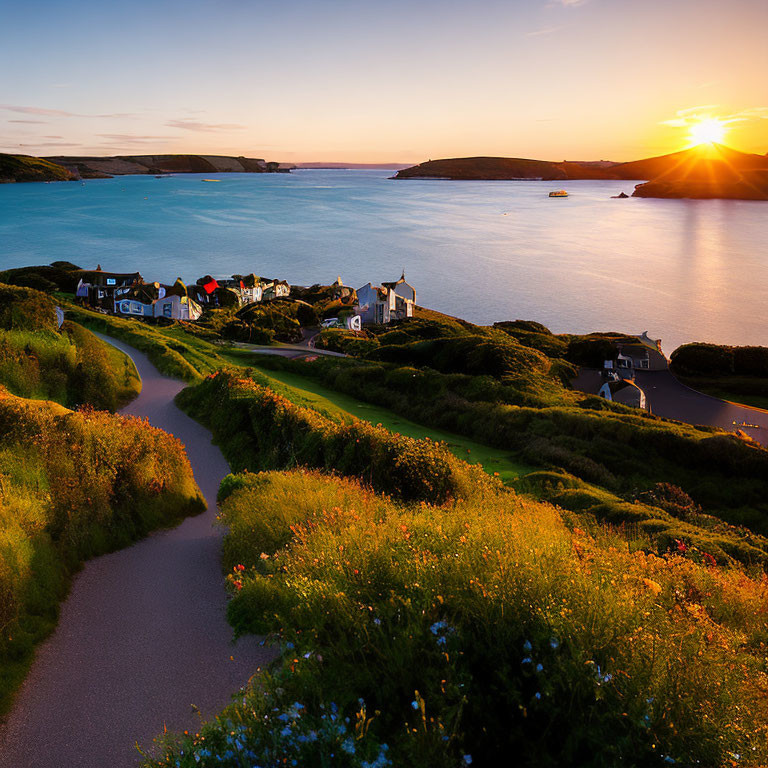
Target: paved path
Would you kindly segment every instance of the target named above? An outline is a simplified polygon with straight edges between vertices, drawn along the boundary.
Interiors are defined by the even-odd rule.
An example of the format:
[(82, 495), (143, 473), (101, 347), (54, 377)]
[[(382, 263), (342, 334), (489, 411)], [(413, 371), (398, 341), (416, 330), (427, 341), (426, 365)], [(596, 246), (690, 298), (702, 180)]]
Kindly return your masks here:
[(129, 768), (140, 759), (134, 743), (146, 745), (167, 725), (169, 730), (193, 729), (198, 721), (191, 704), (210, 716), (227, 703), (230, 697), (271, 654), (251, 635), (232, 645), (232, 632), (225, 619), (226, 596), (219, 561), (220, 530), (212, 527), (218, 483), (230, 469), (217, 447), (212, 446), (210, 433), (175, 407), (173, 397), (185, 385), (160, 375), (145, 356), (120, 342), (106, 339), (133, 357), (143, 381), (142, 394), (122, 412), (147, 417), (152, 424), (172, 433), (184, 442), (196, 479), (209, 504), (207, 513), (188, 519), (175, 529), (159, 532), (124, 550), (89, 561), (75, 578), (55, 633), (38, 648), (35, 661), (0, 732), (0, 767), (5, 768)]

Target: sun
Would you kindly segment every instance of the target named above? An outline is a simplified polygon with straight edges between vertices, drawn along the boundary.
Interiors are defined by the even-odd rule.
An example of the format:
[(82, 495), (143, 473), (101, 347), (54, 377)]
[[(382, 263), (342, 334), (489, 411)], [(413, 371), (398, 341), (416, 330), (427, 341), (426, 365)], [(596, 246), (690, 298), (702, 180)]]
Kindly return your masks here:
[(726, 125), (717, 118), (705, 118), (691, 125), (689, 135), (690, 140), (693, 145), (706, 144), (721, 143), (725, 136), (727, 129)]

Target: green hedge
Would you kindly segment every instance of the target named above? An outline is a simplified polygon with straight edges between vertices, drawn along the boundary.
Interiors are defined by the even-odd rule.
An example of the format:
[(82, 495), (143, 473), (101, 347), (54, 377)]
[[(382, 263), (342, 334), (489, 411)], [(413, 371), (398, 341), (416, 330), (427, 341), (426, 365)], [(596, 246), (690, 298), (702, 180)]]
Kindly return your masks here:
[(464, 495), (474, 486), (483, 486), (493, 482), (480, 468), (466, 464), (455, 457), (442, 445), (433, 441), (408, 438), (359, 420), (349, 424), (336, 423), (312, 410), (296, 406), (285, 398), (247, 378), (228, 372), (220, 372), (179, 393), (176, 401), (186, 412), (211, 429), (234, 471), (276, 469), (300, 466), (318, 468), (358, 477), (379, 491), (404, 499), (422, 499), (437, 503)]

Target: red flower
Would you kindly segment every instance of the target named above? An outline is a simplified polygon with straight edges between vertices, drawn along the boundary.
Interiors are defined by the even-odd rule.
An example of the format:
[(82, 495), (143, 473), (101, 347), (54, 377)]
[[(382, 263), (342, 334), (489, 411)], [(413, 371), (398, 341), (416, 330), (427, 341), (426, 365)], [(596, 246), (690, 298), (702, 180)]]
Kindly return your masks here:
[(675, 540), (677, 547), (678, 552), (682, 553), (684, 554), (687, 550), (688, 548), (686, 544), (680, 540), (679, 539), (675, 539)]
[(245, 566), (241, 564), (235, 565), (233, 570), (237, 572), (241, 572), (245, 570)]
[(709, 553), (703, 552), (702, 557), (705, 563), (709, 566), (713, 567), (717, 565), (716, 559)]
[(234, 581), (233, 584), (237, 590), (241, 590), (243, 588), (243, 584), (242, 581), (236, 580), (238, 581)]

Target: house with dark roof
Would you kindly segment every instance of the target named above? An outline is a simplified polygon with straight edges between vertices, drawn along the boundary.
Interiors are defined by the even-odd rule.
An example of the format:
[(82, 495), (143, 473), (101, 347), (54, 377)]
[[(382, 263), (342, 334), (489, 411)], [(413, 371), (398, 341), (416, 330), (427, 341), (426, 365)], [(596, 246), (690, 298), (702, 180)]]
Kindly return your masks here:
[(75, 295), (77, 300), (92, 307), (109, 311), (114, 311), (114, 297), (117, 290), (126, 289), (144, 280), (139, 272), (123, 273), (104, 271), (99, 264), (95, 270), (78, 270), (73, 273), (78, 279)]
[(623, 341), (616, 344), (615, 352), (611, 358), (604, 360), (604, 370), (611, 370), (617, 372), (621, 378), (634, 378), (634, 372), (638, 370), (667, 370), (668, 363), (661, 349), (661, 340), (651, 339), (646, 331), (639, 335), (632, 337), (632, 341)]

